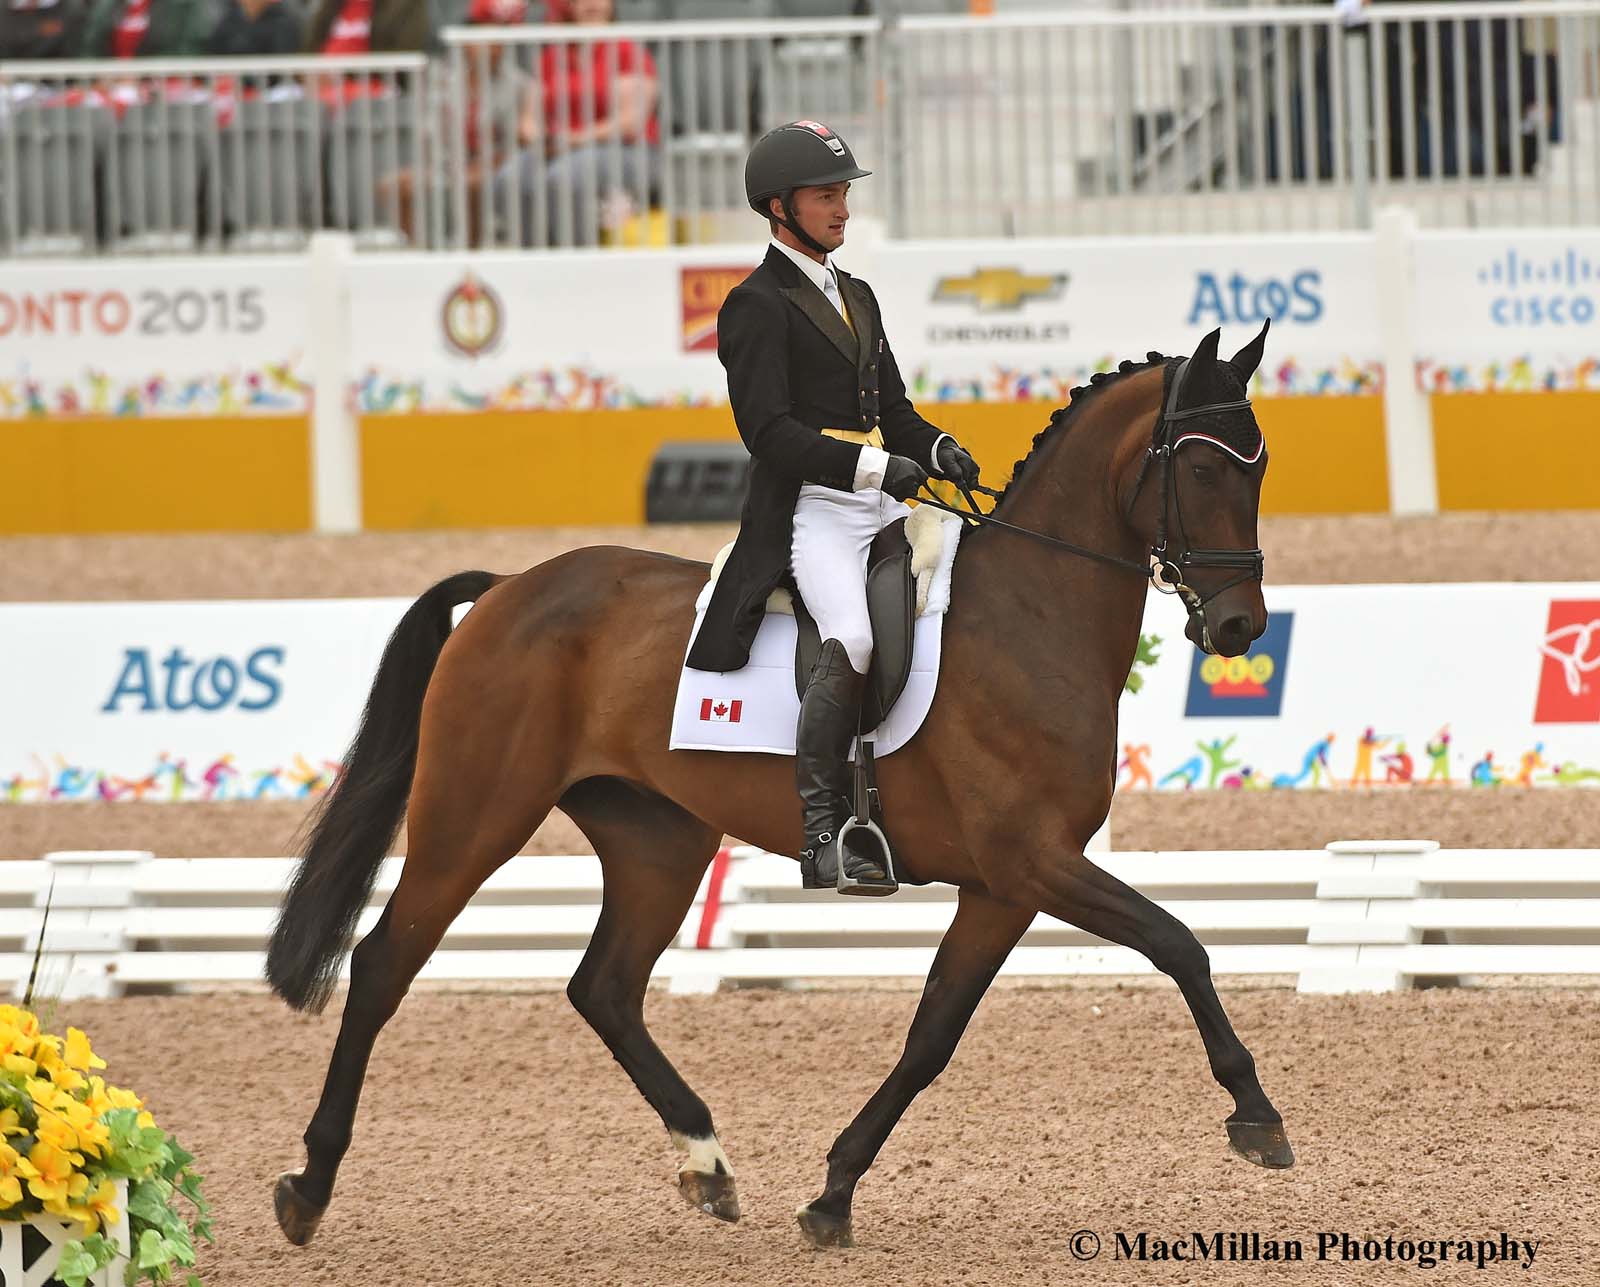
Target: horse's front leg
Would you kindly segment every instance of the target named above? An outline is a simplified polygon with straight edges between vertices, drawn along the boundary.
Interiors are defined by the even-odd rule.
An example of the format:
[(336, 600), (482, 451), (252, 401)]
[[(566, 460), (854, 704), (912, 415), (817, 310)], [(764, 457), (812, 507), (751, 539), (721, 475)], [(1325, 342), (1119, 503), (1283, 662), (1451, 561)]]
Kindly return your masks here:
[(826, 1186), (822, 1194), (797, 1212), (802, 1231), (815, 1247), (852, 1246), (851, 1204), (855, 1187), (914, 1098), (944, 1070), (975, 1009), (1002, 964), (1035, 915), (1033, 909), (1014, 907), (977, 892), (961, 891), (957, 912), (939, 947), (901, 1057), (892, 1072), (829, 1150)]
[(1260, 1085), (1253, 1058), (1235, 1032), (1213, 987), (1208, 954), (1187, 926), (1152, 901), (1095, 865), (1080, 853), (1035, 859), (1023, 873), (1012, 894), (1035, 901), (1046, 913), (1113, 942), (1137, 950), (1176, 982), (1188, 1004), (1204, 1044), (1214, 1078), (1233, 1096), (1235, 1109), (1225, 1122), (1233, 1150), (1257, 1165), (1277, 1169), (1292, 1167), (1294, 1157), (1279, 1114)]

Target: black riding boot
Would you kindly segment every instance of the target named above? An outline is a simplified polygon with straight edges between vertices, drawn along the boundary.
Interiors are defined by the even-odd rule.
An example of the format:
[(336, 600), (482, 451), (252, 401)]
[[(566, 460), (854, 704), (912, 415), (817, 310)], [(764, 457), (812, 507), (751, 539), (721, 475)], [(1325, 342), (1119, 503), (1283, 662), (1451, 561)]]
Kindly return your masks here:
[[(796, 778), (802, 806), (803, 843), (800, 852), (803, 888), (838, 888), (840, 855), (839, 828), (851, 815), (849, 796), (850, 771), (847, 758), (857, 724), (865, 677), (853, 669), (844, 645), (834, 638), (823, 642), (801, 701), (796, 740)], [(894, 885), (882, 866), (875, 859), (845, 850), (843, 856), (847, 885), (857, 887)]]

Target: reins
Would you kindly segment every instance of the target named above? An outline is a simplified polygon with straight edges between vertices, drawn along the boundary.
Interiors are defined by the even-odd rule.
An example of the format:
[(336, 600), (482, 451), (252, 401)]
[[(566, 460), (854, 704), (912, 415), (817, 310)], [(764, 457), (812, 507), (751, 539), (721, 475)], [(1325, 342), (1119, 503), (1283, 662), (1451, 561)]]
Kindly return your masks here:
[(917, 501), (955, 515), (970, 526), (992, 526), (1025, 536), (1074, 554), (1133, 572), (1147, 579), (1154, 577), (1154, 568), (1135, 561), (1074, 544), (1035, 530), (1018, 526), (994, 517), (992, 512), (983, 512), (971, 492), (976, 491), (995, 499), (1002, 493), (977, 483), (971, 490), (957, 487), (970, 509), (965, 510), (949, 505), (932, 494), (930, 484), (923, 483), (930, 493), (928, 497), (917, 496)]

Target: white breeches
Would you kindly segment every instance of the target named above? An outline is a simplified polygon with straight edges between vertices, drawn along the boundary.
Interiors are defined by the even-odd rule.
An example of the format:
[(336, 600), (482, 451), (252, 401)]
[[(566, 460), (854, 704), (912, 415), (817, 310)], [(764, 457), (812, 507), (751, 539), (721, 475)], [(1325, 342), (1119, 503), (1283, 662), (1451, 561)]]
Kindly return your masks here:
[(816, 621), (822, 641), (837, 639), (844, 645), (853, 669), (864, 674), (869, 668), (873, 645), (865, 588), (865, 576), (871, 542), (885, 526), (912, 513), (910, 507), (874, 487), (850, 493), (823, 485), (803, 484), (794, 511), (791, 566), (802, 601)]

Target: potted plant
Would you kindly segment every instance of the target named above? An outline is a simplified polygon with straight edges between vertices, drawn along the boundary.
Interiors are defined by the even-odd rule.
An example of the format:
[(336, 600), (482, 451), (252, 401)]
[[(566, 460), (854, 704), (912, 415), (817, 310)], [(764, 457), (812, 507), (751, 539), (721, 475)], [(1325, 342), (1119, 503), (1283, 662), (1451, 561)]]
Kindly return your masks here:
[[(0, 1284), (21, 1287), (24, 1270), (34, 1282), (44, 1270), (47, 1284), (131, 1286), (143, 1278), (160, 1285), (195, 1265), (195, 1238), (213, 1241), (201, 1176), (192, 1169), (193, 1157), (159, 1126), (136, 1093), (106, 1083), (94, 1070), (106, 1068), (81, 1030), (69, 1026), (65, 1038), (44, 1032), (32, 1010), (0, 1004)], [(190, 1272), (185, 1287), (199, 1287), (200, 1279)]]

